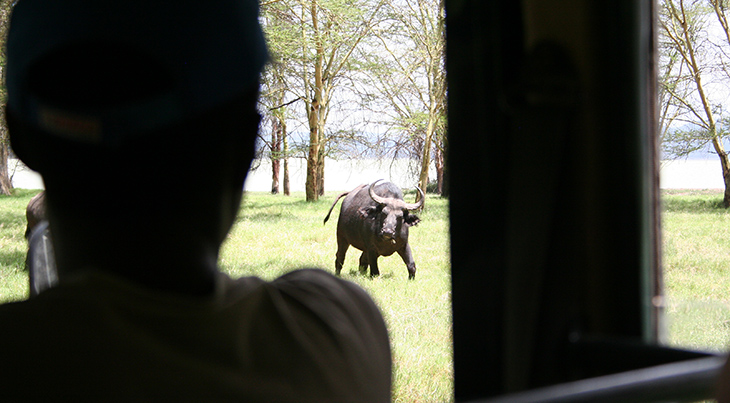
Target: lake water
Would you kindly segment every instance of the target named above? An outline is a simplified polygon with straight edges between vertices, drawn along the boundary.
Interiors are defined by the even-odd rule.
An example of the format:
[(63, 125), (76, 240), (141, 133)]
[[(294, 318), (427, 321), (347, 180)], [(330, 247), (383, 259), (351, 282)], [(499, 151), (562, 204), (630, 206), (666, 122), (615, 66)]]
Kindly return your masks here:
[(713, 159), (692, 159), (684, 160), (662, 161), (660, 165), (660, 188), (665, 189), (680, 189), (684, 188), (693, 189), (724, 189), (724, 185), (719, 158)]
[[(329, 191), (343, 191), (350, 190), (362, 183), (368, 183), (381, 178), (389, 180), (406, 189), (412, 189), (418, 180), (416, 174), (418, 167), (413, 161), (403, 159), (394, 161), (360, 160), (338, 161), (327, 159), (325, 165), (325, 189)], [(724, 189), (719, 159), (706, 159), (696, 159), (663, 161), (660, 166), (660, 187), (664, 189), (689, 188), (694, 189)], [(250, 172), (245, 184), (246, 191), (270, 191), (272, 174), (269, 161), (262, 161), (260, 165)], [(13, 185), (18, 188), (36, 189), (43, 188), (43, 183), (39, 175), (20, 164), (15, 167), (16, 161), (12, 160), (10, 165), (13, 178)], [(290, 159), (290, 182), (292, 192), (304, 191), (306, 161), (302, 159)], [(435, 179), (435, 170), (432, 166), (430, 176)]]
[[(405, 189), (413, 189), (417, 184), (417, 174), (419, 167), (415, 161), (405, 159), (381, 161), (375, 160), (345, 160), (339, 161), (329, 159), (325, 160), (325, 191), (345, 191), (350, 190), (364, 183), (369, 183), (379, 179), (386, 179)], [(270, 161), (260, 161), (259, 165), (249, 172), (245, 185), (246, 191), (271, 191), (272, 173)], [(15, 160), (11, 160), (10, 165), (13, 184), (15, 188), (36, 189), (43, 188), (43, 182), (40, 176)], [(299, 158), (289, 160), (291, 191), (295, 192), (304, 191), (306, 176), (306, 160)], [(280, 191), (283, 191), (283, 167), (280, 173)], [(430, 174), (430, 178), (435, 178), (435, 169), (432, 165)]]

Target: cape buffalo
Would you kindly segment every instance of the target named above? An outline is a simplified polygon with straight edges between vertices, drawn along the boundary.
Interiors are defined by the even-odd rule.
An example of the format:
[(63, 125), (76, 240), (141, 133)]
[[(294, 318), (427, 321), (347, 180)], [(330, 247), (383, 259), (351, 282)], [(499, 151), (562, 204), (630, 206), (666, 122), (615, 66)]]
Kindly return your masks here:
[(396, 252), (400, 255), (407, 267), (410, 280), (415, 278), (416, 267), (408, 241), (409, 227), (417, 224), (421, 220), (410, 212), (422, 208), (424, 201), (423, 191), (417, 187), (420, 194), (420, 202), (412, 204), (404, 202), (402, 190), (392, 183), (379, 180), (370, 185), (361, 185), (349, 192), (342, 193), (337, 197), (324, 220), (326, 224), (334, 207), (342, 196), (347, 196), (342, 203), (337, 226), (337, 249), (335, 262), (336, 274), (340, 274), (347, 250), (350, 245), (362, 251), (359, 264), (360, 272), (364, 273), (369, 265), (371, 277), (379, 275), (377, 260), (379, 256), (389, 256)]

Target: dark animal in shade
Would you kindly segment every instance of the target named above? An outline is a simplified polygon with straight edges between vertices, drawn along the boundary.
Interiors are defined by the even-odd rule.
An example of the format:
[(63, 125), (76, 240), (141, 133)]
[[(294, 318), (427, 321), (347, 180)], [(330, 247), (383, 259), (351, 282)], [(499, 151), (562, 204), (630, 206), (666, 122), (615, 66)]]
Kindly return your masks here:
[(340, 275), (346, 253), (350, 245), (362, 251), (359, 263), (360, 272), (364, 274), (369, 266), (371, 276), (379, 276), (377, 261), (379, 256), (389, 256), (396, 252), (400, 255), (407, 267), (410, 279), (415, 279), (416, 267), (408, 241), (409, 227), (416, 225), (420, 220), (412, 211), (420, 209), (425, 201), (422, 189), (417, 188), (420, 194), (419, 202), (413, 204), (404, 202), (402, 190), (393, 183), (379, 180), (370, 185), (361, 185), (351, 191), (343, 193), (337, 197), (324, 220), (326, 224), (334, 207), (342, 197), (346, 196), (342, 204), (337, 226), (337, 247), (335, 266), (337, 275)]
[(45, 203), (45, 191), (41, 191), (30, 200), (26, 208), (26, 213), (27, 225), (24, 238), (29, 239), (31, 232), (38, 224), (45, 219), (46, 214)]

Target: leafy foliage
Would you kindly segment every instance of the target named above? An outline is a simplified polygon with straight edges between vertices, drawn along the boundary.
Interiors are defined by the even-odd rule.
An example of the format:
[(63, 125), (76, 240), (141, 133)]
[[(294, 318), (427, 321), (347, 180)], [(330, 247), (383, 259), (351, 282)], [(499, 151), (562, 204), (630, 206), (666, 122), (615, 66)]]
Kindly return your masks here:
[(431, 159), (430, 146), (435, 146), (435, 158), (443, 160), (446, 128), (446, 99), (444, 57), (445, 42), (443, 4), (436, 0), (275, 0), (262, 3), (262, 18), (273, 59), (264, 80), (262, 96), (270, 115), (290, 121), (291, 132), (307, 133), (305, 140), (298, 142), (293, 138), (291, 156), (308, 158), (308, 165), (322, 165), (324, 155), (336, 158), (358, 157), (365, 153), (371, 154)]
[(730, 57), (730, 28), (725, 12), (726, 6), (722, 0), (693, 1), (689, 0), (662, 0), (660, 10), (660, 72), (659, 89), (661, 138), (665, 155), (676, 157), (684, 156), (710, 143), (720, 160), (726, 189), (723, 204), (730, 208), (730, 160), (724, 146), (724, 139), (730, 134), (721, 123), (727, 119), (723, 114), (723, 102), (730, 87), (725, 80), (720, 80), (720, 76), (730, 77), (725, 67)]

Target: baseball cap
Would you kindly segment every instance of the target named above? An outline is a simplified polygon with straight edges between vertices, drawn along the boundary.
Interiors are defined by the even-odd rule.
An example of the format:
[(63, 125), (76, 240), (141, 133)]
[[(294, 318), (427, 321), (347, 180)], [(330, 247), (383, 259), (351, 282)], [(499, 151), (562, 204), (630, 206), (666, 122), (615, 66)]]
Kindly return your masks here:
[[(51, 135), (92, 145), (113, 146), (149, 132), (166, 127), (209, 110), (258, 85), (260, 73), (267, 60), (267, 52), (263, 34), (258, 19), (258, 1), (252, 0), (20, 0), (13, 9), (7, 41), (6, 85), (8, 96), (8, 111), (24, 123)], [(78, 54), (78, 66), (62, 69), (75, 72), (75, 79), (85, 79), (84, 74), (103, 68), (86, 62), (83, 49), (108, 47), (106, 52), (117, 57), (105, 58), (108, 63), (123, 60), (134, 63), (139, 59), (138, 69), (155, 68), (162, 72), (169, 83), (139, 97), (128, 97), (125, 102), (111, 104), (66, 102), (63, 97), (46, 97), (37, 91), (38, 86), (33, 83), (33, 69), (38, 63), (54, 66), (49, 60), (69, 60), (68, 55)], [(66, 59), (55, 57), (66, 52)], [(125, 77), (106, 77), (113, 81)], [(69, 79), (61, 74), (57, 80)]]

